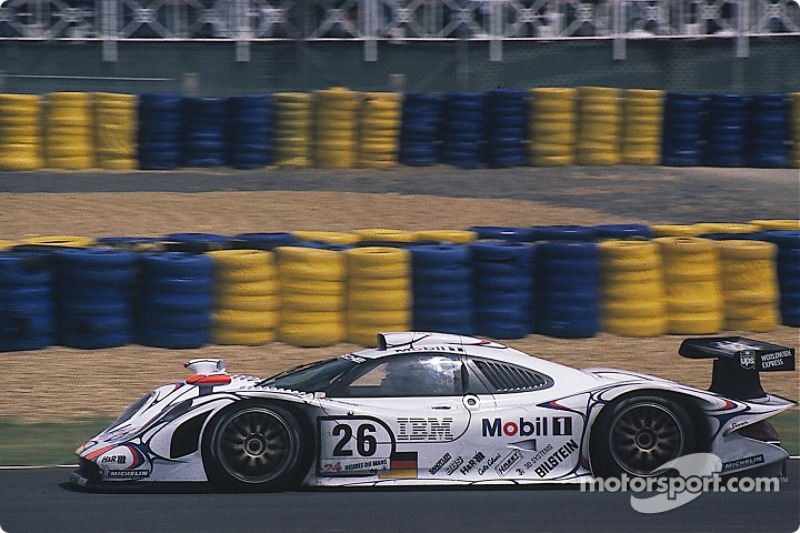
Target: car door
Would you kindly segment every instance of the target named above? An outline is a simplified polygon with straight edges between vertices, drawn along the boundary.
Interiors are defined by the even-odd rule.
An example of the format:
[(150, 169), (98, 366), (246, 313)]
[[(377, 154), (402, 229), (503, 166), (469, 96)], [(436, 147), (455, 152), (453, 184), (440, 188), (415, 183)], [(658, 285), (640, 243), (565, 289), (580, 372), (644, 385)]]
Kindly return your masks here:
[(427, 479), (454, 473), (473, 456), (462, 451), (462, 439), (470, 427), (473, 414), (493, 404), (491, 395), (470, 392), (460, 353), (419, 352), (393, 355), (363, 363), (363, 368), (349, 374), (329, 392), (328, 399), (343, 405), (344, 415), (333, 414), (318, 421), (320, 440), (318, 475), (376, 475), (383, 479)]
[(487, 451), (476, 466), (478, 477), (485, 479), (532, 479), (538, 481), (555, 480), (572, 474), (579, 468), (580, 458), (579, 448), (585, 419), (577, 412), (562, 406), (554, 401), (554, 380), (543, 373), (514, 364), (471, 357), (467, 362), (468, 371), (482, 382), (494, 398), (494, 409), (483, 411), (480, 417), (473, 420), (465, 440), (474, 440), (477, 448)]

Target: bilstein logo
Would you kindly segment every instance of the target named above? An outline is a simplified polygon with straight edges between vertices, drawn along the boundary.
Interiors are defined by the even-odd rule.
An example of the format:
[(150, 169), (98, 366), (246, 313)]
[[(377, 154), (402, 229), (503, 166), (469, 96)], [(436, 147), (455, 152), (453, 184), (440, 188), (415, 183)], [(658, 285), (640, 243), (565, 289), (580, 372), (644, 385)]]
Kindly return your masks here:
[(572, 426), (572, 417), (560, 416), (551, 418), (545, 417), (536, 417), (531, 421), (525, 419), (521, 417), (516, 421), (503, 421), (499, 418), (491, 419), (483, 419), (482, 424), (482, 437), (500, 437), (505, 436), (509, 437), (522, 436), (547, 436), (551, 434), (554, 436), (571, 436), (573, 431)]

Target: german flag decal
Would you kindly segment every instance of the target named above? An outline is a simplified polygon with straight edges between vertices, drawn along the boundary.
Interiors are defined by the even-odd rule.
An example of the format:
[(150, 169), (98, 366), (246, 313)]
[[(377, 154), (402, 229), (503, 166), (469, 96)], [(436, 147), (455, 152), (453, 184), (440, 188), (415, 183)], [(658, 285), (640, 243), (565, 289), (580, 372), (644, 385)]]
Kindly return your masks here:
[(380, 474), (380, 478), (417, 478), (418, 456), (417, 452), (395, 452), (390, 457), (390, 470)]

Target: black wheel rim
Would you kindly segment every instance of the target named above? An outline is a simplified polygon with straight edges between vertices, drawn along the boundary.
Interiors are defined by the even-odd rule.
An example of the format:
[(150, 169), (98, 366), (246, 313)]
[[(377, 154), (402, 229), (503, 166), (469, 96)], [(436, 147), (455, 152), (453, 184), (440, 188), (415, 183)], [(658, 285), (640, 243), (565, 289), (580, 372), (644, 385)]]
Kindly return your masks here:
[(264, 483), (275, 479), (287, 470), (290, 464), (295, 441), (294, 434), (284, 419), (270, 410), (261, 408), (254, 408), (236, 413), (222, 425), (217, 435), (217, 447), (220, 463), (227, 473), (239, 480), (248, 483)]
[(665, 463), (682, 455), (685, 440), (683, 428), (676, 416), (667, 407), (653, 403), (633, 405), (619, 413), (612, 423), (610, 437), (610, 446), (613, 458), (622, 470), (631, 474), (642, 476), (659, 474), (655, 470)]

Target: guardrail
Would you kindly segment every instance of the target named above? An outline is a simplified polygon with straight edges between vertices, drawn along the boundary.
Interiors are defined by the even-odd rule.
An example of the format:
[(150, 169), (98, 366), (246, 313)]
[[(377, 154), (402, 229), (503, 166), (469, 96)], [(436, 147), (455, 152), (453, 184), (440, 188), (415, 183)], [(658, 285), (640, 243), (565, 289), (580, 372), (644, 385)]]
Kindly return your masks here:
[(747, 38), (771, 35), (800, 35), (800, 0), (313, 0), (307, 3), (288, 0), (8, 0), (0, 5), (0, 40), (95, 40), (104, 42), (103, 60), (116, 61), (116, 41), (148, 39), (233, 41), (237, 43), (237, 60), (249, 60), (248, 43), (277, 40), (297, 40), (316, 41), (350, 39), (364, 41), (365, 60), (377, 60), (377, 42), (391, 42), (473, 40), (491, 41), (491, 60), (502, 60), (502, 42), (516, 40), (615, 39), (614, 58), (625, 59), (624, 42), (629, 39), (702, 38), (737, 38), (737, 57), (747, 57)]

